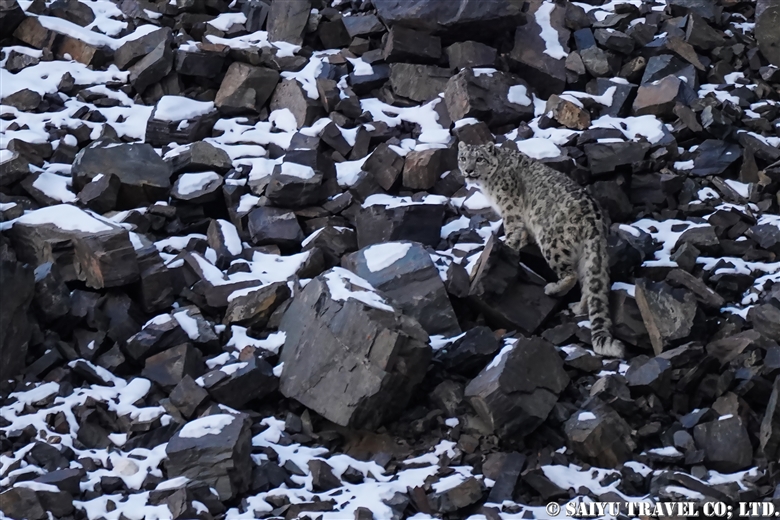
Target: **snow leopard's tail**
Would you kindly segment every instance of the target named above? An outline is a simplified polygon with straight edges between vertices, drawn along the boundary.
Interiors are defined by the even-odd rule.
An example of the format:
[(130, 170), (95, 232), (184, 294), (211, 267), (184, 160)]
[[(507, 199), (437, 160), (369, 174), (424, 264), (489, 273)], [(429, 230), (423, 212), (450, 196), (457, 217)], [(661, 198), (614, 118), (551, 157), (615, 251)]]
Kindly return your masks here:
[(583, 302), (587, 305), (589, 317), (591, 324), (591, 335), (593, 350), (600, 355), (621, 358), (625, 356), (625, 347), (623, 343), (613, 337), (611, 332), (612, 326), (608, 297), (610, 289), (609, 278), (609, 268), (606, 239), (603, 234), (598, 234), (586, 242), (580, 264), (579, 271), (583, 296)]

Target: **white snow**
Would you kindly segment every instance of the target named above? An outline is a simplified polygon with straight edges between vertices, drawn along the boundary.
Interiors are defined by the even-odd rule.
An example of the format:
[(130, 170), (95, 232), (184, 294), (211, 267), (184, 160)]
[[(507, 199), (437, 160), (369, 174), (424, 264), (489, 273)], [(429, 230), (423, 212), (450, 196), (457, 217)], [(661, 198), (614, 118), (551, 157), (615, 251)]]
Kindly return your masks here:
[(187, 313), (187, 311), (173, 313), (173, 317), (191, 340), (197, 340), (200, 336), (198, 329), (198, 322)]
[(559, 41), (559, 33), (551, 26), (551, 14), (556, 7), (555, 3), (548, 0), (540, 5), (535, 14), (536, 23), (541, 27), (540, 35), (544, 42), (546, 47), (544, 53), (555, 59), (562, 59), (568, 56), (568, 54), (561, 45)]
[[(374, 288), (365, 280), (345, 269), (339, 267), (335, 267), (324, 275), (332, 299), (336, 301), (346, 301), (350, 299), (355, 299), (371, 307), (382, 310), (393, 312), (393, 308), (380, 296), (376, 293)], [(348, 285), (362, 289), (362, 291), (354, 291), (349, 288)]]
[(236, 256), (241, 254), (243, 247), (236, 227), (232, 223), (222, 219), (217, 219), (216, 221), (224, 238), (225, 245), (229, 253)]
[(159, 100), (153, 113), (154, 119), (162, 121), (174, 122), (192, 119), (208, 114), (215, 109), (214, 102), (206, 102), (198, 101), (182, 96), (166, 95)]
[(286, 132), (295, 132), (298, 127), (294, 114), (287, 108), (283, 108), (272, 111), (268, 118), (269, 122), (274, 124), (275, 127)]
[(517, 339), (505, 339), (505, 345), (487, 366), (485, 370), (489, 370), (496, 367), (500, 365), (503, 360), (514, 348), (517, 342)]
[(234, 25), (238, 25), (246, 23), (247, 19), (245, 14), (241, 12), (230, 12), (228, 13), (221, 13), (216, 18), (209, 21), (208, 24), (221, 31), (226, 32)]
[(199, 173), (186, 173), (180, 176), (175, 183), (174, 190), (179, 194), (183, 196), (190, 195), (204, 189), (208, 185), (213, 182), (217, 181), (222, 178), (217, 172), (201, 172)]
[(312, 168), (308, 166), (290, 162), (283, 162), (281, 165), (281, 174), (306, 180), (311, 179), (315, 177), (315, 172)]
[(98, 233), (115, 229), (80, 209), (70, 204), (61, 204), (43, 208), (26, 213), (11, 223), (30, 225), (41, 225), (50, 224), (55, 226), (60, 229), (67, 231), (78, 231), (88, 233)]
[(577, 420), (582, 421), (592, 420), (598, 418), (591, 412), (580, 412), (578, 415)]
[(532, 102), (531, 98), (527, 94), (527, 88), (521, 84), (509, 86), (509, 88), (507, 96), (507, 100), (511, 103), (517, 104), (525, 106), (530, 106)]
[(45, 171), (40, 173), (32, 184), (33, 187), (39, 190), (49, 197), (61, 202), (74, 203), (78, 200), (76, 194), (68, 189), (72, 183), (72, 177), (59, 175), (50, 171)]
[(389, 267), (406, 256), (412, 246), (412, 243), (402, 243), (393, 242), (389, 243), (377, 244), (365, 249), (363, 253), (368, 269), (372, 272), (380, 271)]
[(515, 142), (519, 151), (534, 159), (541, 160), (541, 159), (557, 157), (561, 154), (560, 150), (551, 140), (538, 137), (535, 137)]
[(234, 420), (234, 416), (227, 414), (217, 414), (200, 418), (190, 422), (186, 423), (178, 433), (179, 437), (186, 438), (200, 438), (206, 435), (217, 435), (221, 433), (223, 428), (231, 424)]

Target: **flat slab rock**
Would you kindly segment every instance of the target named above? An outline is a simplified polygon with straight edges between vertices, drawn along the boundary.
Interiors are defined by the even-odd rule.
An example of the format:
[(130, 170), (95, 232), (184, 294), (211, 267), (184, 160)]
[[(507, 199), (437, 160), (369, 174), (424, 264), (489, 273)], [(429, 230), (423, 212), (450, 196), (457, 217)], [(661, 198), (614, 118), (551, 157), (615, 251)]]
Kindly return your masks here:
[(280, 357), (283, 367), (280, 383), (281, 394), (295, 399), (335, 423), (346, 427), (371, 429), (396, 416), (402, 411), (425, 374), (431, 358), (428, 336), (417, 321), (396, 311), (364, 280), (341, 268), (333, 268), (314, 279), (292, 300), (278, 328), (286, 334), (285, 346)]

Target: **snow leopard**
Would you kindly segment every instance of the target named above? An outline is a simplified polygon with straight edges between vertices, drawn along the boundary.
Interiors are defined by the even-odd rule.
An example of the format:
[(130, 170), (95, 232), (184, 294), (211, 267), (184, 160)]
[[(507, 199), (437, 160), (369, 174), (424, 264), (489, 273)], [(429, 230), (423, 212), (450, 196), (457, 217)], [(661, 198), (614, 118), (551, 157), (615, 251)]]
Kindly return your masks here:
[(613, 338), (608, 296), (610, 289), (607, 250), (607, 226), (597, 202), (580, 186), (565, 174), (537, 161), (506, 145), (499, 147), (492, 142), (482, 145), (469, 145), (461, 141), (458, 146), (458, 165), (464, 177), (477, 185), (503, 219), (506, 245), (518, 251), (534, 240), (548, 264), (558, 277), (558, 281), (546, 284), (545, 291), (546, 295), (560, 297), (568, 293), (579, 279), (582, 287), (582, 298), (574, 308), (575, 314), (589, 314), (593, 349), (597, 354), (614, 357), (625, 357), (625, 346), (618, 340)]

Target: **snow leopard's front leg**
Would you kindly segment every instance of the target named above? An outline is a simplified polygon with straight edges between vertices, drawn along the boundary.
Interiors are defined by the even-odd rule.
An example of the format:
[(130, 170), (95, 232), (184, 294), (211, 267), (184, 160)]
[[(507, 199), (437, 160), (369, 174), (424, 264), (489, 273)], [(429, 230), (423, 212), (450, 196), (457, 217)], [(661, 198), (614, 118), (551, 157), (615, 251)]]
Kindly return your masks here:
[(507, 215), (504, 219), (504, 224), (506, 236), (506, 245), (516, 251), (520, 251), (524, 247), (531, 241), (526, 227), (521, 217), (513, 215)]

